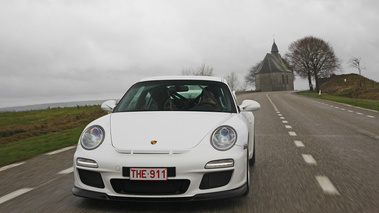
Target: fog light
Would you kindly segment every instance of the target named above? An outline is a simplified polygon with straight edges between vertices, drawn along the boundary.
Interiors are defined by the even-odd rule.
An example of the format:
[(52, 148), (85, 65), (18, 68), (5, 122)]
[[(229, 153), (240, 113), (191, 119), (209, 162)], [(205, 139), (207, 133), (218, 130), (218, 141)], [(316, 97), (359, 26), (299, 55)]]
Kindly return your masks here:
[(234, 160), (232, 159), (225, 159), (223, 160), (217, 160), (208, 162), (205, 166), (205, 169), (209, 169), (224, 168), (233, 167), (234, 165)]
[(94, 168), (98, 168), (98, 165), (96, 161), (89, 159), (81, 158), (77, 158), (76, 163), (77, 166), (87, 167)]

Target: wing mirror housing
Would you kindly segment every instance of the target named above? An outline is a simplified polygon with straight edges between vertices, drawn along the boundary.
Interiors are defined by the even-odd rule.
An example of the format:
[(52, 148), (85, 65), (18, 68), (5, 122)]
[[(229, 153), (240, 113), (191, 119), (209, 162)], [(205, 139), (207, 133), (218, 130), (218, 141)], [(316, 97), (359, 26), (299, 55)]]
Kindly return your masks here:
[(109, 101), (105, 101), (101, 106), (102, 110), (110, 112), (113, 112), (113, 110), (116, 106), (116, 101), (114, 100), (107, 100)]
[(260, 105), (258, 102), (251, 100), (244, 100), (240, 106), (239, 104), (240, 109), (243, 111), (255, 111), (259, 110), (261, 106)]

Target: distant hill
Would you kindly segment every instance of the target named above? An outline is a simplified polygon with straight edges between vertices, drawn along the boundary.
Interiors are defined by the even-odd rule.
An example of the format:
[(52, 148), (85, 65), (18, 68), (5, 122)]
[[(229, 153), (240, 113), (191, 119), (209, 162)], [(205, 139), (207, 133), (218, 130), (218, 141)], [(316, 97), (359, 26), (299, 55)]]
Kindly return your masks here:
[(370, 79), (364, 77), (357, 74), (346, 74), (344, 75), (334, 75), (329, 78), (319, 79), (320, 84), (320, 88), (323, 93), (335, 94), (352, 98), (365, 99), (379, 100), (379, 83)]
[(68, 107), (85, 106), (100, 105), (105, 101), (103, 100), (94, 100), (92, 101), (80, 101), (72, 102), (52, 103), (44, 104), (32, 105), (22, 106), (10, 107), (0, 108), (0, 112), (19, 111), (38, 110), (52, 108), (61, 108)]

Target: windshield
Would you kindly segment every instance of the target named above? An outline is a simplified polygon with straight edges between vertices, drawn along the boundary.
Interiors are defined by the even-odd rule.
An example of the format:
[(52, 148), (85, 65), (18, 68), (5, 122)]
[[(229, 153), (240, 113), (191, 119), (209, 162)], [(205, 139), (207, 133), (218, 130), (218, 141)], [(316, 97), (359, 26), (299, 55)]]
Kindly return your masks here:
[(236, 108), (230, 91), (226, 84), (220, 82), (192, 80), (169, 80), (165, 81), (154, 81), (140, 82), (132, 86), (120, 101), (116, 107), (114, 112), (143, 111), (202, 111), (225, 112), (236, 112)]

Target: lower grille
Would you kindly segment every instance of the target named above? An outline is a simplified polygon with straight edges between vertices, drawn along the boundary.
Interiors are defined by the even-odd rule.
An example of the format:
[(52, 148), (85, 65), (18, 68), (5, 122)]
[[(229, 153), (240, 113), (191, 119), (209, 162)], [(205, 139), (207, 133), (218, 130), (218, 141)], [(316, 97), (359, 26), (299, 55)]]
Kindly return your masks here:
[(80, 169), (78, 169), (79, 176), (81, 181), (85, 184), (90, 186), (100, 188), (104, 188), (104, 184), (100, 173), (98, 172), (91, 171)]
[(128, 179), (111, 179), (111, 184), (115, 192), (122, 194), (148, 195), (169, 195), (182, 194), (186, 192), (190, 184), (190, 180), (184, 180), (178, 179), (163, 181), (132, 181)]
[(209, 189), (223, 186), (227, 185), (230, 181), (233, 173), (233, 170), (228, 170), (230, 171), (225, 171), (208, 173), (204, 174), (199, 188), (202, 189)]

